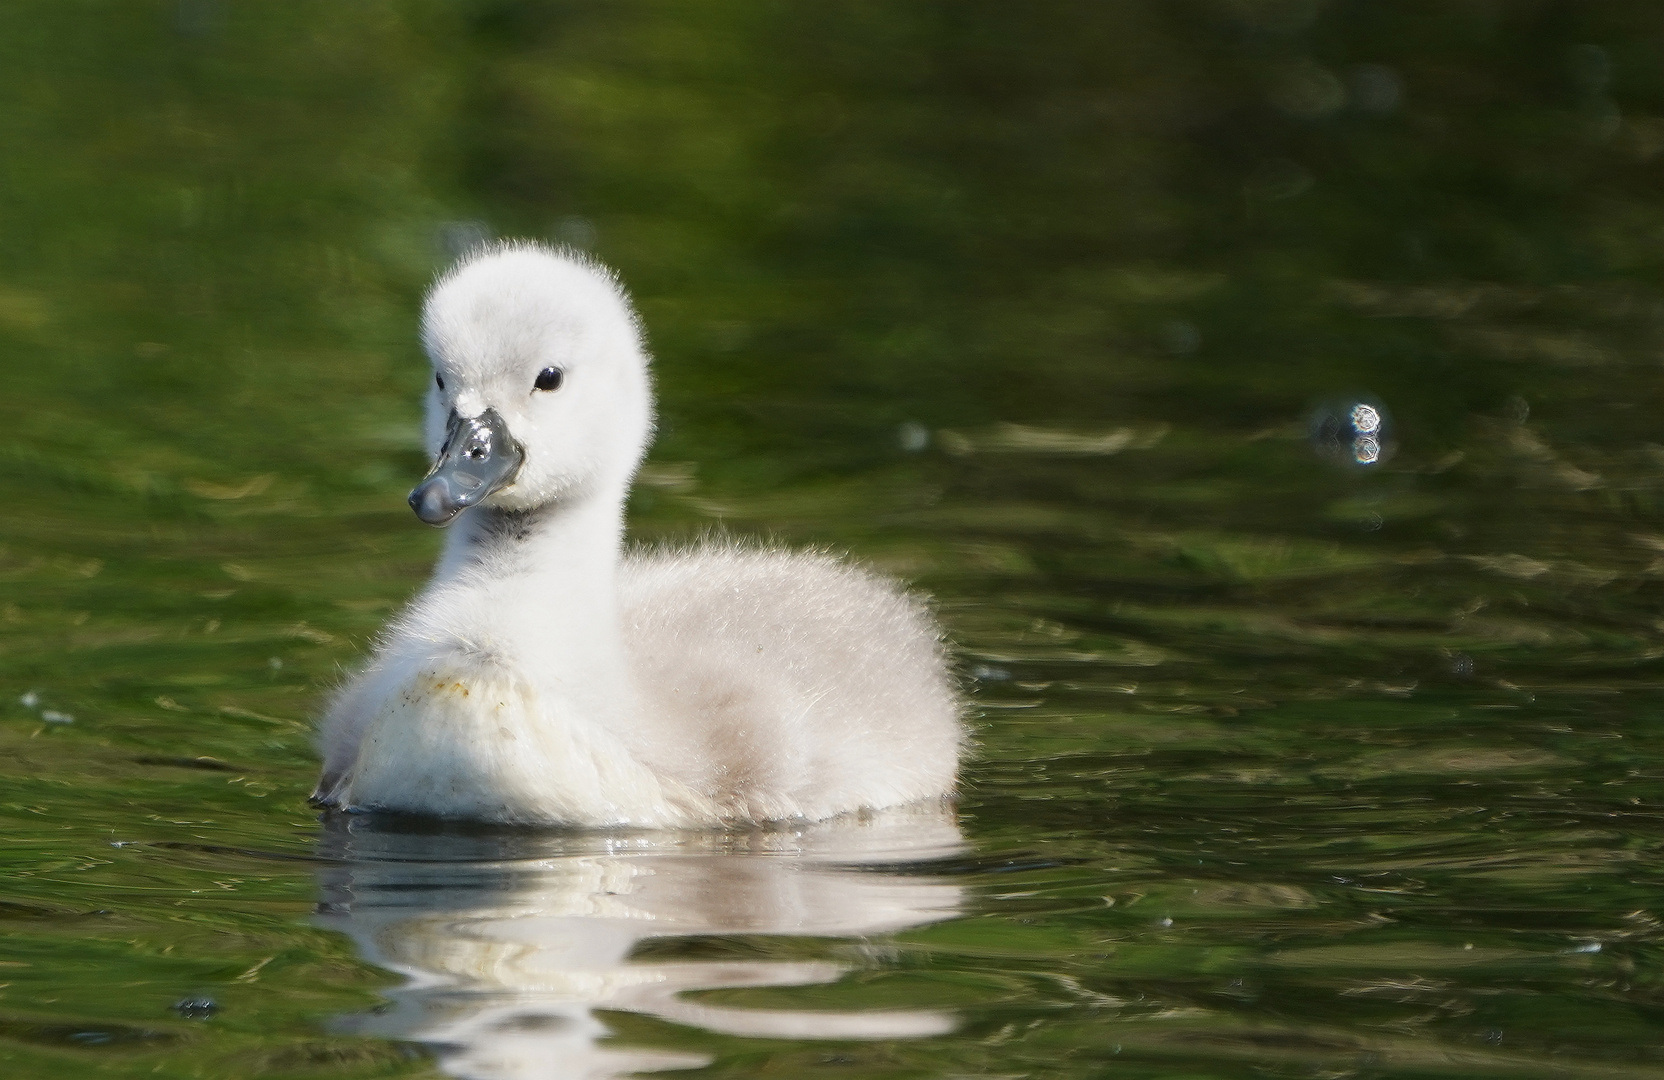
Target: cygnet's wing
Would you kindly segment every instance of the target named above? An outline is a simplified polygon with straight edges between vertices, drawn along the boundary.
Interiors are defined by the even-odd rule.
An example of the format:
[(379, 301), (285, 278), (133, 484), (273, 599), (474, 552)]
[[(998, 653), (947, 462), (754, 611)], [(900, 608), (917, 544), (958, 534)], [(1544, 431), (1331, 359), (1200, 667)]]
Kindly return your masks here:
[(962, 737), (958, 705), (936, 626), (922, 603), (886, 580), (824, 554), (711, 544), (688, 549), (633, 555), (625, 561), (620, 584), (626, 646), (641, 690), (663, 718), (667, 735), (659, 744), (675, 750), (658, 767), (680, 771), (692, 784), (719, 784), (740, 816), (821, 818), (858, 808), (896, 805), (951, 793)]

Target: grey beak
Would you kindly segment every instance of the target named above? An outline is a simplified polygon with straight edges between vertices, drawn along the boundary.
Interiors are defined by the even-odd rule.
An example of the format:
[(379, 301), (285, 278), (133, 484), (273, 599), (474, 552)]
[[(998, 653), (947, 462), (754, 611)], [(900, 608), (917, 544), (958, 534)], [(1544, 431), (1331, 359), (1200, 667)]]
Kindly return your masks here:
[(446, 526), (464, 509), (481, 501), (494, 492), (512, 483), (523, 461), (524, 451), (509, 433), (506, 423), (494, 409), (486, 409), (480, 416), (466, 420), (453, 411), (448, 422), (446, 439), (431, 470), (409, 496), (409, 504), (422, 521), (436, 527)]

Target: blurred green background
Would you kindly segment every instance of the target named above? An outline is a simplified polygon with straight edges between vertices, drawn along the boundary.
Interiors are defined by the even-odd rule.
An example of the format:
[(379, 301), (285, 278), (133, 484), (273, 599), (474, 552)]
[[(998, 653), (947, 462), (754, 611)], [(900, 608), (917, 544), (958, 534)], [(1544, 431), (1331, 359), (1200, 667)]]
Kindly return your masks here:
[[(0, 10), (0, 1058), (10, 1075), (336, 1076), (424, 1074), (419, 1050), (330, 1028), (395, 981), (313, 926), (310, 724), (321, 697), (422, 579), (438, 543), (403, 504), (425, 464), (415, 434), (427, 370), (414, 336), (422, 289), (458, 249), (487, 236), (534, 237), (586, 249), (619, 271), (641, 308), (656, 361), (662, 430), (631, 507), (637, 537), (724, 531), (832, 546), (905, 576), (936, 597), (976, 704), (979, 754), (967, 767), (962, 823), (987, 865), (1044, 850), (1011, 874), (970, 873), (965, 917), (900, 937), (863, 978), (962, 1017), (954, 1036), (852, 1048), (829, 1066), (803, 1045), (703, 1038), (711, 1075), (1107, 1075), (1192, 1076), (1660, 1075), (1659, 919), (1664, 681), (1664, 441), (1655, 416), (1664, 384), (1664, 11), (1641, 0), (1151, 0), (1120, 2), (287, 2), (15, 0)], [(1350, 465), (1311, 432), (1361, 400), (1390, 418), (1383, 461)], [(172, 1007), (195, 993), (219, 1005), (207, 1020)]]

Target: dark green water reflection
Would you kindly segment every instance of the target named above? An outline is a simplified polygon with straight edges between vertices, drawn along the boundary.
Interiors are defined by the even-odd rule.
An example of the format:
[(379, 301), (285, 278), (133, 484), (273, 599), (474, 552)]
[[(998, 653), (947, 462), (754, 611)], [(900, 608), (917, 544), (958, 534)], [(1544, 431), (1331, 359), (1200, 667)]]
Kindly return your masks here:
[[(1652, 2), (1185, 0), (1114, 3), (289, 3), (20, 1), (0, 8), (0, 866), (0, 1062), (9, 1076), (567, 1075), (580, 1064), (700, 1066), (708, 1076), (1654, 1076), (1663, 1074), (1664, 441), (1656, 415), (1664, 386), (1664, 20)], [(425, 369), (413, 338), (420, 292), (451, 247), (486, 233), (552, 238), (594, 249), (634, 288), (657, 355), (663, 429), (632, 509), (640, 537), (713, 529), (839, 546), (935, 594), (975, 694), (978, 738), (952, 843), (926, 829), (873, 843), (788, 835), (654, 839), (326, 830), (307, 809), (310, 722), (321, 696), (424, 574), (436, 543), (402, 502), (423, 465), (414, 434)], [(1314, 414), (1374, 401), (1392, 421), (1380, 463), (1347, 467), (1309, 437)], [(521, 916), (613, 950), (587, 967), (552, 960)], [(521, 1074), (467, 1056), (507, 1046), (568, 1047)], [(565, 1021), (507, 1008), (531, 993), (564, 993)], [(489, 981), (483, 940), (524, 945)], [(657, 997), (618, 987), (670, 971)]]

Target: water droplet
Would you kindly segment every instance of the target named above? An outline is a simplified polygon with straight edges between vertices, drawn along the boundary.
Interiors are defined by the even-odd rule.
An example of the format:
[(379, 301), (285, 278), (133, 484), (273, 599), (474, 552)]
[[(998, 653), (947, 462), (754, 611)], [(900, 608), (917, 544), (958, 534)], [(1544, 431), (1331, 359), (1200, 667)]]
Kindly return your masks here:
[(491, 242), (493, 234), (486, 222), (475, 220), (441, 222), (437, 228), (437, 240), (439, 246), (449, 259), (458, 259)]
[(575, 248), (590, 249), (595, 245), (598, 235), (595, 225), (587, 218), (575, 215), (562, 218), (556, 225), (555, 232), (558, 239), (563, 243)]
[(1384, 407), (1375, 401), (1352, 399), (1327, 402), (1314, 410), (1309, 426), (1309, 435), (1312, 446), (1319, 455), (1343, 465), (1367, 467), (1380, 463), (1390, 456), (1393, 445), (1390, 438), (1390, 418)]
[(187, 1019), (205, 1020), (216, 1014), (220, 1008), (215, 1000), (205, 995), (187, 997), (173, 1004), (172, 1009), (181, 1016)]
[(1381, 427), (1381, 418), (1378, 410), (1366, 403), (1357, 403), (1350, 412), (1350, 418), (1356, 430), (1361, 433), (1373, 434), (1379, 431)]

